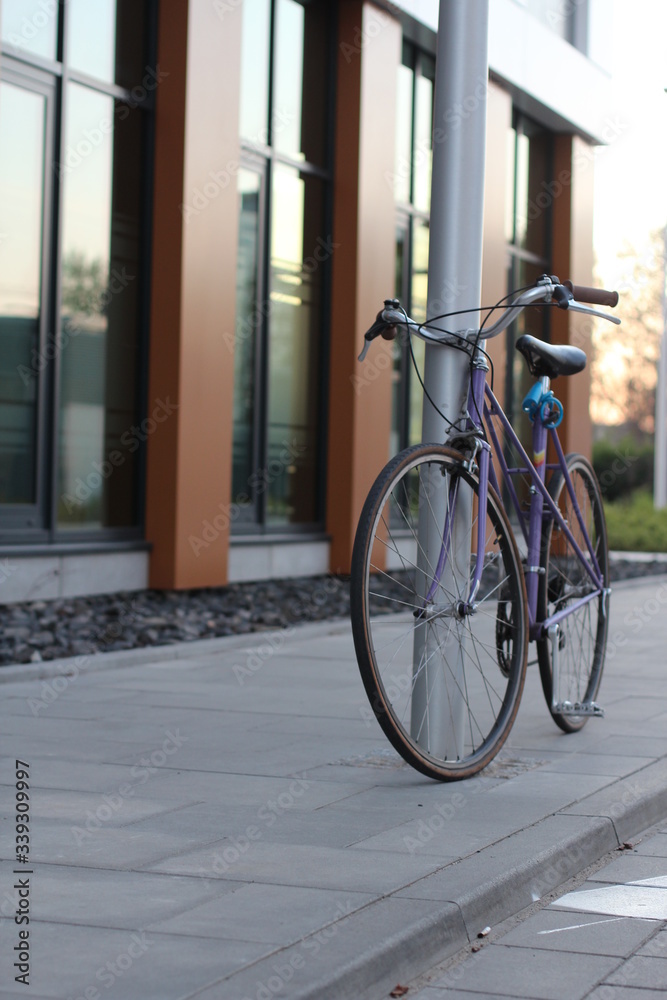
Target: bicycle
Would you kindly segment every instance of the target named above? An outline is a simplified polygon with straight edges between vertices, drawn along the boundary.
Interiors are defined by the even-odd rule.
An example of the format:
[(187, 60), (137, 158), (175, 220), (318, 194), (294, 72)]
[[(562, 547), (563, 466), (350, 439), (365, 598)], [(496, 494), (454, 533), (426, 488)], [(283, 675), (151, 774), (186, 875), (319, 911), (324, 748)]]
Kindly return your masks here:
[[(445, 443), (413, 445), (394, 456), (379, 474), (366, 499), (356, 532), (351, 569), (351, 614), (354, 643), (361, 675), (373, 712), (393, 747), (417, 770), (440, 781), (468, 778), (486, 766), (501, 749), (516, 718), (526, 675), (528, 642), (535, 641), (543, 692), (553, 720), (565, 733), (580, 730), (590, 717), (605, 714), (596, 701), (604, 664), (610, 596), (607, 539), (600, 489), (593, 468), (583, 455), (564, 455), (557, 431), (564, 408), (551, 389), (551, 379), (580, 372), (586, 365), (586, 354), (575, 346), (554, 346), (524, 334), (515, 342), (536, 381), (522, 403), (532, 422), (532, 461), (487, 382), (491, 361), (480, 344), (504, 331), (526, 306), (546, 304), (602, 317), (618, 324), (620, 320), (589, 305), (616, 306), (619, 293), (561, 284), (558, 277), (543, 275), (534, 286), (518, 290), (498, 320), (485, 330), (490, 313), (478, 329), (451, 332), (435, 325), (452, 313), (419, 324), (409, 318), (397, 300), (388, 300), (366, 335), (361, 361), (375, 336), (391, 339), (404, 330), (414, 363), (410, 336), (464, 350), (470, 357), (465, 413), (450, 422)], [(518, 530), (515, 534), (502, 499), (501, 481)], [(547, 462), (547, 438), (553, 452)]]

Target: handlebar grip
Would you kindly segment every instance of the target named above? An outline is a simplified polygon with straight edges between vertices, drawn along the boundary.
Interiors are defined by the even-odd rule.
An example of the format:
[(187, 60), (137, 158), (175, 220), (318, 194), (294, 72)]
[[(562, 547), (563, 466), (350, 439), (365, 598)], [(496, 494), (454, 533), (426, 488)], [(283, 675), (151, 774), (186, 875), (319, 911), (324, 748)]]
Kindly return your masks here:
[(610, 291), (603, 289), (575, 285), (569, 280), (562, 282), (572, 293), (576, 301), (584, 303), (615, 307), (619, 300), (619, 295), (617, 291)]

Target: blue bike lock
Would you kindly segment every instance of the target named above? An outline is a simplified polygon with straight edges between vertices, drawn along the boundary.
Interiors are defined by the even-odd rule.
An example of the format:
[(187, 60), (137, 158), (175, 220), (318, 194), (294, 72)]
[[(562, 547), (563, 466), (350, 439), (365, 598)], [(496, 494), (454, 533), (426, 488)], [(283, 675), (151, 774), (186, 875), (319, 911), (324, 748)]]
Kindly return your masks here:
[(524, 398), (522, 405), (522, 409), (529, 417), (533, 421), (542, 401), (542, 387), (541, 382), (536, 382)]

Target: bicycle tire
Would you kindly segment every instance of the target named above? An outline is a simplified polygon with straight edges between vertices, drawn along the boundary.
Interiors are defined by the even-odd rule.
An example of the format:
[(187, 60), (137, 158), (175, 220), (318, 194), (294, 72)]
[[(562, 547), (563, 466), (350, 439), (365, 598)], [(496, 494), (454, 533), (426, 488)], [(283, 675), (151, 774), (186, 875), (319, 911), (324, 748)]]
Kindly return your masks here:
[[(472, 488), (474, 507), (479, 511), (479, 479), (463, 466), (463, 456), (445, 446), (422, 444), (406, 449), (389, 462), (376, 479), (363, 508), (355, 538), (351, 574), (351, 614), (354, 642), (360, 672), (373, 712), (390, 743), (412, 767), (434, 779), (445, 781), (469, 778), (488, 764), (502, 747), (515, 720), (525, 680), (529, 628), (526, 595), (521, 561), (512, 530), (497, 494), (489, 487), (487, 506), (487, 549), (476, 614), (456, 618), (451, 611), (465, 597), (475, 566), (475, 543), (455, 526), (451, 538), (449, 591), (444, 574), (426, 613), (422, 597), (435, 573), (424, 574), (418, 567), (418, 526), (421, 507), (426, 533), (434, 527), (442, 540), (445, 513), (437, 515), (431, 502), (436, 488), (454, 507), (461, 482)], [(415, 642), (423, 648), (416, 670), (413, 664)], [(385, 567), (379, 567), (379, 552), (386, 554)], [(436, 706), (435, 684), (440, 686), (440, 703)]]
[[(559, 700), (575, 703), (595, 700), (600, 686), (604, 664), (608, 626), (608, 596), (601, 595), (562, 620), (559, 644)], [(542, 621), (567, 606), (568, 602), (592, 589), (592, 581), (573, 550), (572, 545), (550, 516), (543, 524), (540, 565), (544, 568), (538, 587), (537, 618)], [(604, 580), (604, 588), (609, 587), (609, 565), (606, 527), (600, 487), (590, 462), (582, 455), (570, 453), (565, 458), (582, 516)], [(543, 692), (554, 722), (566, 733), (579, 731), (588, 720), (588, 716), (566, 716), (552, 710), (552, 657), (550, 640), (546, 637), (537, 642), (538, 659)], [(588, 562), (592, 563), (562, 472), (558, 469), (549, 481), (549, 491)]]

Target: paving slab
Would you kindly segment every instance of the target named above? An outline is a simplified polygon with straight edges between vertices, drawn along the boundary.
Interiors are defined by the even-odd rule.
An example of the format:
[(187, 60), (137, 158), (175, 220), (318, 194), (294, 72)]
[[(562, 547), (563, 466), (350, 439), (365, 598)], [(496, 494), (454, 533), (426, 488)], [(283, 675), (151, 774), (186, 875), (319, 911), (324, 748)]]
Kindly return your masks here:
[[(664, 639), (660, 617), (647, 614), (636, 632), (630, 623), (662, 583), (655, 577), (616, 587), (612, 600), (612, 629), (627, 638), (608, 660), (600, 696), (608, 715), (568, 737), (555, 727), (546, 709), (536, 668), (531, 666), (517, 722), (502, 753), (479, 777), (443, 786), (416, 773), (397, 756), (371, 718), (356, 666), (348, 623), (338, 621), (289, 629), (273, 654), (259, 635), (89, 657), (85, 665), (67, 661), (0, 669), (2, 732), (0, 739), (0, 815), (4, 839), (0, 855), (0, 991), (17, 993), (10, 962), (14, 907), (14, 759), (29, 761), (31, 790), (31, 997), (66, 998), (96, 987), (105, 996), (106, 965), (127, 954), (128, 968), (112, 980), (114, 998), (252, 1000), (267, 993), (296, 1000), (380, 1000), (393, 987), (458, 951), (482, 929), (522, 910), (667, 813), (667, 697), (663, 697)], [(598, 932), (587, 914), (577, 915), (589, 925), (569, 969), (555, 933), (545, 947), (561, 996), (575, 997), (606, 977), (610, 991), (637, 987), (608, 979), (628, 948), (642, 945), (642, 928), (624, 934), (622, 920), (611, 944), (595, 946)], [(531, 995), (502, 993), (508, 978), (490, 979), (480, 965), (474, 980), (430, 984), (424, 997)], [(654, 952), (641, 955), (643, 1000), (660, 980), (662, 965)], [(536, 949), (518, 938), (502, 946), (507, 968)], [(619, 871), (644, 877), (648, 856), (619, 858)], [(149, 935), (151, 947), (129, 953), (133, 935)], [(654, 860), (667, 856), (667, 834), (652, 847)], [(558, 930), (559, 911), (553, 909), (543, 930)]]

